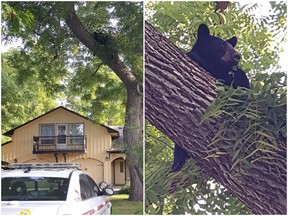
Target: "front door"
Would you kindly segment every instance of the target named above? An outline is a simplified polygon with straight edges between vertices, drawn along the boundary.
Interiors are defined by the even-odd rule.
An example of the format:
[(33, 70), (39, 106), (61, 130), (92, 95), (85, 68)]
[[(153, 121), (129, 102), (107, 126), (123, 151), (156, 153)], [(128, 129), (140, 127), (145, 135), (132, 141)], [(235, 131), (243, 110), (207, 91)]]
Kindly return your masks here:
[(65, 124), (58, 124), (57, 127), (57, 149), (66, 149), (67, 147), (67, 125)]

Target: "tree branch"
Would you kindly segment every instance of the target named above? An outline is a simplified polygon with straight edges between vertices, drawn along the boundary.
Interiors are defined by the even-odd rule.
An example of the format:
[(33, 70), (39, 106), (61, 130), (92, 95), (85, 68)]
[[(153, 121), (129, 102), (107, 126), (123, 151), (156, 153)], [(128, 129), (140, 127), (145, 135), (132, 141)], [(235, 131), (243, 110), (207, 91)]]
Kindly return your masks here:
[[(93, 74), (90, 75), (95, 76), (98, 71), (100, 68), (104, 63), (100, 63), (96, 69), (94, 73), (93, 71)], [(109, 125), (109, 124), (108, 123), (108, 125)]]
[(121, 62), (117, 53), (115, 53), (115, 49), (111, 50), (106, 48), (108, 47), (99, 43), (94, 39), (92, 34), (85, 28), (79, 19), (75, 11), (73, 2), (67, 3), (67, 9), (66, 7), (67, 12), (65, 21), (70, 29), (79, 40), (96, 55), (101, 59), (103, 63), (108, 65), (116, 74), (121, 80), (125, 86), (130, 88), (132, 87), (136, 89), (137, 88), (136, 79), (134, 75), (129, 69), (128, 67)]
[[(200, 119), (207, 108), (213, 101), (215, 97), (215, 79), (189, 59), (185, 54), (153, 28), (150, 24), (146, 22), (145, 29), (145, 116), (149, 122), (170, 138), (178, 145), (188, 152), (201, 168), (218, 182), (229, 190), (233, 195), (237, 197), (251, 209), (254, 214), (286, 214), (286, 160), (279, 154), (273, 162), (265, 159), (258, 162), (254, 168), (248, 169), (244, 174), (236, 176), (231, 172), (232, 159), (229, 154), (218, 155), (218, 157), (207, 157), (211, 151), (212, 146), (208, 147), (217, 130), (218, 124), (216, 120), (204, 123), (200, 125)], [(286, 146), (279, 145), (281, 150), (286, 152)]]

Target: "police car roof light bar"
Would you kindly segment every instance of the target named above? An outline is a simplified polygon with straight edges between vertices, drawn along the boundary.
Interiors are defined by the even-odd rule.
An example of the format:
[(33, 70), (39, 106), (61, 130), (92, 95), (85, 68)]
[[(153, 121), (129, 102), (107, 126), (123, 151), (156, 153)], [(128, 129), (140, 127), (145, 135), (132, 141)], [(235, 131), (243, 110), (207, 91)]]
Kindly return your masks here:
[(11, 163), (13, 164), (9, 164), (8, 167), (10, 169), (15, 169), (38, 168), (75, 168), (80, 169), (80, 163)]

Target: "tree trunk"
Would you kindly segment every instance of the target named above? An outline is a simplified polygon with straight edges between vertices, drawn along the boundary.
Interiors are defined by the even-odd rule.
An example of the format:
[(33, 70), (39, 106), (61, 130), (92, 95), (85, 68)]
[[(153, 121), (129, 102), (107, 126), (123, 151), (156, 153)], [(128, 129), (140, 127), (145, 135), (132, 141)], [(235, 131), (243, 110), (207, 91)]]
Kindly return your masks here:
[(143, 140), (143, 128), (138, 126), (143, 125), (143, 108), (142, 97), (137, 90), (137, 86), (132, 86), (127, 89), (128, 96), (127, 94), (126, 112), (124, 132), (124, 144), (126, 144), (125, 148), (128, 160), (128, 164), (130, 176), (130, 185), (129, 200), (138, 201), (143, 201)]
[(279, 141), (279, 151), (274, 162), (264, 159), (258, 162), (255, 167), (248, 169), (246, 175), (233, 176), (230, 169), (232, 164), (232, 158), (227, 154), (216, 157), (205, 158), (210, 154), (207, 152), (209, 143), (214, 136), (217, 130), (217, 121), (212, 121), (200, 125), (200, 119), (207, 107), (211, 104), (215, 97), (215, 79), (189, 59), (185, 54), (154, 29), (150, 24), (146, 23), (145, 26), (145, 116), (148, 121), (166, 135), (178, 145), (187, 151), (190, 157), (194, 159), (201, 168), (219, 183), (227, 188), (233, 195), (237, 197), (251, 209), (254, 214), (286, 214), (286, 144)]
[(109, 66), (114, 73), (118, 76), (125, 86), (127, 91), (126, 112), (124, 130), (124, 141), (130, 175), (130, 190), (129, 199), (135, 201), (143, 201), (143, 164), (142, 160), (143, 150), (142, 145), (143, 147), (143, 128), (142, 95), (137, 88), (138, 83), (136, 78), (132, 71), (121, 61), (117, 53), (117, 49), (111, 49), (97, 43), (90, 32), (83, 26), (74, 9), (74, 3), (67, 3), (66, 12), (66, 23), (75, 36), (88, 48), (96, 54), (98, 58), (102, 60), (103, 63)]

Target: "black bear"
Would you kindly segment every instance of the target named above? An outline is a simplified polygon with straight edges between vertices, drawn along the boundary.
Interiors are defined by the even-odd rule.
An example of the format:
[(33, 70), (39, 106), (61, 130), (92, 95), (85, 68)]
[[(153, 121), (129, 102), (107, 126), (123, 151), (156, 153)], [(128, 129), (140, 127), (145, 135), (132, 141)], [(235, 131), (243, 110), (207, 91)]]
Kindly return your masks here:
[(93, 35), (94, 39), (99, 42), (101, 43), (99, 44), (104, 44), (108, 42), (112, 37), (112, 36), (107, 33), (103, 32), (94, 32)]
[(235, 51), (234, 48), (237, 43), (237, 37), (233, 37), (225, 41), (218, 37), (210, 35), (209, 28), (205, 24), (201, 24), (198, 29), (197, 34), (197, 40), (193, 47), (191, 51), (187, 53), (190, 58), (195, 61), (215, 78), (221, 81), (226, 85), (230, 86), (232, 84), (233, 88), (242, 87), (249, 88), (249, 81), (244, 71), (243, 71), (237, 67), (239, 61), (241, 57), (241, 54)]
[[(197, 34), (197, 40), (193, 47), (191, 51), (187, 53), (190, 58), (195, 61), (203, 68), (218, 80), (222, 82), (226, 85), (231, 86), (231, 84), (233, 88), (242, 87), (249, 88), (249, 81), (244, 71), (238, 68), (238, 63), (241, 57), (240, 53), (236, 52), (234, 48), (237, 42), (237, 37), (233, 37), (225, 41), (218, 37), (210, 35), (209, 28), (205, 24), (201, 24), (198, 29)], [(182, 148), (175, 144), (174, 153), (174, 161), (171, 169), (173, 173), (174, 172), (179, 171), (184, 165), (188, 155)]]

